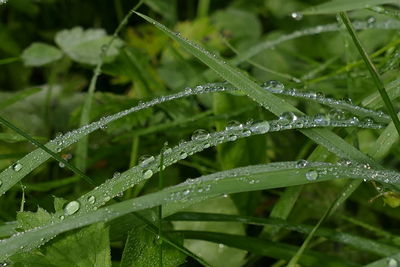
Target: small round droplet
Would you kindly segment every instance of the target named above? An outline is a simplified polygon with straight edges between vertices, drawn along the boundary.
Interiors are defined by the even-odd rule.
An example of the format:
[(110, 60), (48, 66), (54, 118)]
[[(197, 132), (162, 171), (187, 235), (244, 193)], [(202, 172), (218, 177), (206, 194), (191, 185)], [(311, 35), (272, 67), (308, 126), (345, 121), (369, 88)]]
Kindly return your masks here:
[(226, 130), (239, 130), (243, 128), (243, 124), (239, 123), (241, 122), (235, 121), (229, 121), (226, 127)]
[(202, 129), (197, 129), (199, 130), (196, 130), (193, 134), (191, 138), (193, 140), (201, 140), (199, 141), (205, 140), (210, 136), (208, 132), (207, 131)]
[(63, 216), (62, 214), (59, 218), (61, 219), (59, 220), (64, 220), (65, 218), (64, 214)]
[(303, 160), (299, 160), (296, 164), (297, 169), (298, 168), (303, 168), (305, 167), (310, 163), (306, 160), (302, 159)]
[(328, 126), (330, 123), (330, 118), (324, 114), (318, 113), (313, 117), (315, 123), (322, 126)]
[(155, 160), (154, 156), (147, 155), (143, 155), (139, 158), (140, 166), (145, 167), (149, 165)]
[(368, 27), (372, 27), (375, 23), (376, 22), (376, 18), (372, 16), (368, 16), (366, 20)]
[(121, 173), (119, 172), (115, 172), (113, 175), (113, 179), (118, 179), (121, 175)]
[(306, 179), (310, 181), (315, 181), (318, 177), (319, 175), (317, 171), (313, 170), (312, 170), (306, 173)]
[(77, 201), (73, 201), (69, 202), (65, 207), (64, 210), (64, 214), (68, 216), (69, 215), (71, 215), (75, 213), (79, 210), (80, 206), (80, 203)]
[(263, 87), (264, 87), (268, 90), (275, 93), (282, 93), (284, 91), (285, 85), (280, 82), (275, 80), (271, 80), (264, 83), (263, 82)]
[(148, 179), (152, 177), (153, 175), (153, 171), (150, 169), (143, 171), (143, 177), (144, 179)]
[(298, 21), (302, 19), (303, 17), (303, 15), (301, 13), (297, 12), (292, 12), (291, 15), (292, 18)]
[(59, 166), (60, 168), (64, 168), (65, 166), (66, 165), (62, 162), (59, 162)]
[(184, 159), (188, 156), (186, 152), (182, 151), (182, 153), (181, 151), (179, 155), (180, 159)]
[(18, 172), (19, 171), (23, 168), (23, 165), (19, 163), (15, 163), (12, 167), (14, 171)]
[(96, 199), (95, 200), (95, 196), (90, 196), (88, 197), (88, 201), (90, 204), (94, 204)]
[(298, 120), (299, 118), (295, 113), (291, 112), (283, 112), (279, 117), (279, 122), (280, 124), (285, 125), (289, 124)]

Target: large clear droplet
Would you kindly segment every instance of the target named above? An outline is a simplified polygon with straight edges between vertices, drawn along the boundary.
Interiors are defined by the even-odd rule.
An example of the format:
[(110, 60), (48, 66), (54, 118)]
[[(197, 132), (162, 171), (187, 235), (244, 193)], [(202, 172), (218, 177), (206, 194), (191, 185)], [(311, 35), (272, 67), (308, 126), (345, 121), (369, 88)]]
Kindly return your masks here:
[(72, 201), (70, 202), (65, 206), (64, 210), (64, 214), (67, 215), (71, 215), (75, 213), (79, 210), (80, 206), (80, 203), (77, 201)]
[(392, 258), (391, 257), (388, 261), (388, 265), (386, 266), (391, 267), (398, 267), (398, 263), (396, 259)]
[(149, 165), (155, 160), (154, 156), (144, 155), (139, 158), (140, 166), (145, 167)]
[(205, 140), (209, 137), (209, 133), (205, 130), (201, 129), (197, 129), (199, 130), (196, 130), (193, 134), (191, 138), (193, 140)]
[(297, 12), (292, 12), (291, 15), (292, 18), (298, 21), (302, 19), (303, 17), (303, 15), (301, 13)]
[(306, 167), (309, 163), (308, 161), (303, 159), (304, 160), (300, 160), (296, 163), (296, 167), (298, 168), (302, 168)]
[(318, 172), (314, 170), (311, 170), (307, 172), (306, 175), (306, 179), (310, 181), (315, 181), (318, 177), (319, 176)]
[(279, 117), (279, 123), (283, 125), (286, 125), (293, 122), (297, 121), (299, 118), (295, 113), (291, 112), (283, 112)]
[(263, 121), (265, 122), (256, 123), (251, 126), (250, 129), (253, 133), (258, 133), (260, 134), (268, 132), (270, 129), (270, 125), (268, 121)]
[(95, 196), (90, 196), (88, 197), (88, 201), (90, 204), (94, 204), (96, 199), (95, 200)]
[(18, 172), (19, 171), (23, 168), (23, 165), (19, 163), (15, 163), (12, 167), (14, 171)]
[(271, 80), (264, 83), (263, 82), (263, 87), (264, 87), (268, 90), (275, 93), (282, 93), (284, 91), (285, 85), (280, 82), (275, 80)]
[(152, 177), (153, 175), (153, 171), (150, 169), (146, 170), (144, 170), (143, 173), (143, 177), (144, 179), (148, 179)]

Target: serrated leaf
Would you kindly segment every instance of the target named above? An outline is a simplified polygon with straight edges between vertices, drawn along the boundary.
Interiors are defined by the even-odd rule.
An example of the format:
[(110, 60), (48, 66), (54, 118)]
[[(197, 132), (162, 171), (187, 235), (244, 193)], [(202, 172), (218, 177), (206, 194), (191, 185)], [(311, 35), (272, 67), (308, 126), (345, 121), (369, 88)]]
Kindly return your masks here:
[(18, 212), (17, 215), (17, 220), (20, 228), (24, 229), (25, 230), (31, 229), (39, 226), (45, 224), (51, 220), (51, 216), (47, 211), (42, 208), (38, 207), (38, 208), (37, 212)]
[(21, 58), (26, 66), (42, 66), (58, 60), (62, 57), (62, 52), (57, 48), (53, 46), (43, 43), (33, 43), (23, 51)]
[(24, 266), (67, 267), (84, 267), (88, 266), (105, 267), (111, 267), (111, 261), (109, 245), (109, 237), (108, 228), (104, 227), (104, 223), (98, 223), (72, 233), (68, 233), (67, 235), (52, 242), (39, 251), (34, 251), (30, 253), (25, 253), (17, 254), (10, 259), (18, 266)]
[[(160, 259), (159, 255), (160, 245), (156, 236), (144, 228), (142, 227), (140, 228), (134, 228), (129, 232), (128, 237), (123, 254), (120, 267), (131, 267), (136, 266), (147, 267), (160, 266)], [(173, 267), (178, 266), (185, 262), (185, 258), (186, 256), (176, 249), (166, 244), (162, 244), (163, 254), (163, 267)]]
[[(56, 34), (55, 41), (68, 56), (75, 61), (80, 63), (93, 65), (97, 64), (100, 60), (100, 56), (102, 47), (110, 42), (112, 37), (106, 34), (105, 30), (101, 29), (90, 29), (84, 30), (80, 27), (76, 27), (69, 30), (62, 30)], [(114, 57), (118, 55), (119, 51), (118, 50), (122, 43), (121, 39), (116, 39), (109, 48), (107, 52), (107, 56), (105, 59), (106, 62), (111, 61)]]
[(398, 3), (398, 0), (350, 0), (352, 1), (346, 0), (335, 0), (327, 2), (308, 8), (300, 13), (305, 15), (326, 14), (332, 14), (340, 12), (366, 8), (373, 6), (385, 4), (390, 3)]

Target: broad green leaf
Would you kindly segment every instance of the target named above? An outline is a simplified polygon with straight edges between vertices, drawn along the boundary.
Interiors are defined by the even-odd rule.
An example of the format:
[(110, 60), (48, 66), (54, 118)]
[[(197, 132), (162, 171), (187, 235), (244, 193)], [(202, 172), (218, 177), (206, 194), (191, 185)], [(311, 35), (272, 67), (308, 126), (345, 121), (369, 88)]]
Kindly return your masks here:
[(43, 43), (34, 43), (24, 50), (21, 56), (21, 57), (23, 61), (26, 66), (34, 66), (36, 67), (45, 65), (58, 60), (62, 57), (62, 52), (57, 48), (53, 46)]
[(91, 266), (106, 267), (111, 267), (111, 261), (109, 243), (109, 237), (108, 228), (101, 223), (97, 223), (90, 226), (57, 238), (53, 241), (48, 243), (45, 247), (41, 248), (39, 252), (26, 253), (18, 254), (10, 259), (15, 263), (25, 264), (23, 266), (47, 266), (68, 267), (72, 266), (81, 267)]
[[(126, 242), (120, 266), (123, 267), (134, 267), (136, 266), (147, 267), (160, 266), (160, 261), (159, 253), (160, 247), (160, 241), (157, 236), (144, 227), (135, 227), (129, 232), (127, 241)], [(162, 266), (171, 267), (179, 266), (185, 262), (185, 255), (168, 244), (161, 243), (163, 256)]]
[(47, 211), (42, 208), (38, 207), (38, 208), (37, 212), (18, 212), (17, 215), (17, 220), (19, 227), (25, 230), (28, 230), (39, 226), (45, 224), (51, 220), (52, 216)]
[[(106, 35), (106, 32), (102, 29), (90, 29), (84, 30), (80, 27), (76, 27), (69, 30), (63, 30), (57, 33), (55, 40), (56, 42), (67, 55), (76, 62), (93, 65), (97, 64), (100, 60), (101, 50), (103, 46), (107, 45), (110, 41), (112, 37)], [(113, 43), (109, 49), (107, 54), (106, 61), (110, 61), (119, 54), (119, 48), (122, 44), (122, 40), (116, 39)]]
[(350, 0), (352, 1), (346, 0), (332, 0), (313, 7), (308, 8), (300, 13), (305, 15), (324, 14), (334, 14), (340, 12), (366, 8), (371, 7), (376, 5), (380, 5), (390, 3), (398, 3), (398, 0)]

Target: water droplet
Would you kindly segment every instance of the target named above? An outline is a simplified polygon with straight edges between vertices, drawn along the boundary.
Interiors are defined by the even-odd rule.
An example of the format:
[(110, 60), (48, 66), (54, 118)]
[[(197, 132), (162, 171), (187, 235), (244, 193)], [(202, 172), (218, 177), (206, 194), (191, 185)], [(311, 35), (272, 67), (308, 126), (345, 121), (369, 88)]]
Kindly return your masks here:
[(62, 215), (58, 218), (60, 218), (60, 220), (64, 220), (65, 218), (66, 217)]
[(297, 169), (298, 168), (303, 168), (305, 167), (310, 163), (306, 160), (302, 159), (303, 160), (299, 160), (296, 164)]
[(153, 175), (153, 171), (150, 169), (143, 171), (143, 177), (144, 179), (148, 179), (152, 177)]
[(372, 27), (375, 23), (376, 22), (376, 18), (372, 16), (368, 16), (366, 20), (368, 27)]
[[(0, 5), (5, 4), (6, 4), (8, 0), (0, 0)], [(3, 265), (6, 266), (8, 265)]]
[(155, 160), (154, 156), (147, 155), (143, 155), (139, 158), (140, 166), (145, 167), (149, 165)]
[(353, 117), (350, 118), (349, 121), (351, 125), (355, 125), (359, 124), (359, 120), (358, 117), (353, 116)]
[(188, 190), (187, 188), (183, 193), (183, 195), (187, 196), (190, 192), (189, 188)]
[(369, 117), (365, 117), (364, 119), (363, 117), (362, 123), (367, 126), (371, 126), (375, 123), (373, 119)]
[(343, 111), (339, 109), (334, 109), (330, 111), (329, 114), (330, 117), (335, 120), (340, 120), (345, 118), (345, 115)]
[(263, 87), (264, 87), (268, 90), (275, 93), (282, 93), (284, 91), (285, 85), (280, 82), (275, 80), (271, 80), (264, 83), (263, 82)]
[(281, 125), (286, 125), (293, 122), (297, 121), (299, 118), (295, 113), (291, 112), (283, 112), (279, 117), (279, 123), (283, 124)]
[(291, 15), (292, 18), (298, 21), (302, 19), (303, 17), (303, 15), (301, 13), (297, 12), (292, 12)]
[(196, 130), (193, 134), (191, 138), (193, 140), (205, 140), (209, 137), (209, 133), (205, 130), (201, 129), (197, 129), (199, 130)]
[(315, 181), (318, 177), (319, 176), (318, 172), (314, 170), (311, 170), (307, 172), (306, 175), (306, 179), (310, 181)]
[(180, 159), (184, 159), (188, 156), (186, 152), (182, 151), (182, 153), (181, 151), (179, 155)]
[(88, 201), (90, 204), (94, 204), (96, 199), (95, 200), (95, 196), (90, 196), (88, 197)]
[(73, 201), (69, 202), (65, 207), (64, 210), (64, 214), (68, 216), (69, 215), (71, 215), (75, 213), (79, 210), (80, 206), (80, 203), (77, 201)]
[(338, 164), (341, 166), (350, 166), (352, 165), (352, 161), (348, 159), (342, 159), (338, 161)]
[(260, 133), (260, 134), (268, 132), (270, 129), (270, 125), (268, 121), (263, 121), (265, 122), (256, 123), (251, 126), (250, 129), (253, 133)]
[(243, 128), (243, 124), (239, 123), (241, 122), (235, 121), (229, 121), (226, 127), (226, 130), (239, 130)]
[(19, 171), (23, 168), (23, 165), (19, 163), (15, 163), (12, 167), (14, 171), (18, 172)]
[(313, 117), (315, 123), (317, 123), (317, 124), (322, 126), (326, 126), (330, 124), (330, 118), (324, 114), (318, 113)]
[(116, 179), (120, 177), (121, 175), (121, 173), (119, 172), (115, 172), (113, 175), (113, 179)]
[(64, 168), (65, 166), (66, 165), (62, 162), (58, 162), (60, 163), (58, 164), (60, 168)]
[(230, 134), (228, 137), (228, 140), (230, 141), (234, 141), (238, 138), (237, 137), (235, 134)]

